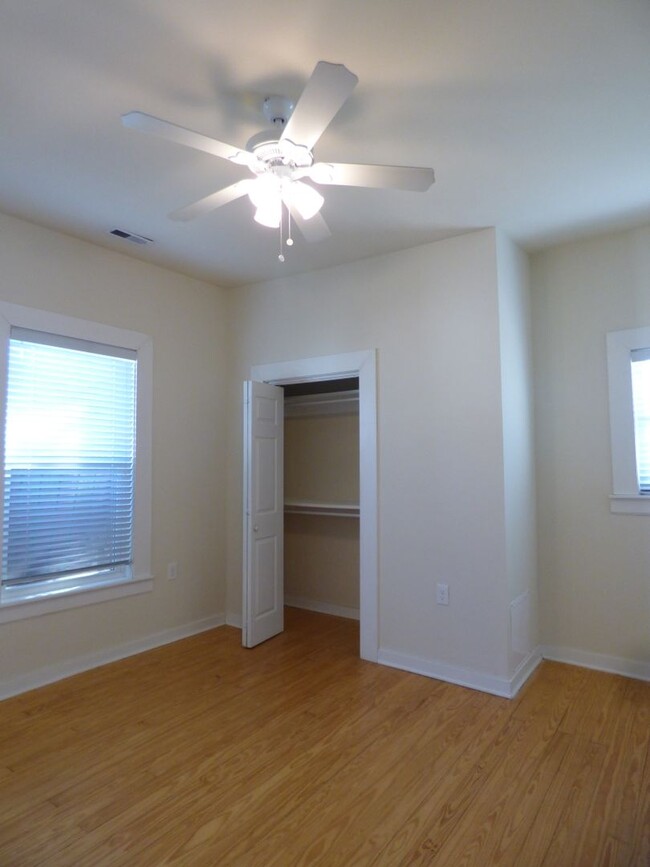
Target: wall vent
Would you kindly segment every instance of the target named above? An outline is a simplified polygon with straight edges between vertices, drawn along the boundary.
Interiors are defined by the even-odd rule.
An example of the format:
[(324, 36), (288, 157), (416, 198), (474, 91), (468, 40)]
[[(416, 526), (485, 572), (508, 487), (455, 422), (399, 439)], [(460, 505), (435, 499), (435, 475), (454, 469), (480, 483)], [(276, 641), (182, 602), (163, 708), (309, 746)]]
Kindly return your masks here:
[(110, 234), (116, 237), (137, 245), (145, 245), (154, 243), (153, 239), (148, 238), (140, 235), (116, 228), (110, 231)]

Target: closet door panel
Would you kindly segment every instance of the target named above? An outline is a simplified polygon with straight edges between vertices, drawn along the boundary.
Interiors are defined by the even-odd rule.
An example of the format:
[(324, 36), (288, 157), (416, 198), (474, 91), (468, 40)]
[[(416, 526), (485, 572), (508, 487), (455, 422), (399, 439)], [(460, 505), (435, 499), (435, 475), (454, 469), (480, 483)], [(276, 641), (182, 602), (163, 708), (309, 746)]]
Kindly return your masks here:
[(283, 631), (284, 625), (283, 549), (284, 517), (283, 478), (283, 434), (284, 428), (283, 389), (263, 383), (249, 381), (244, 384), (244, 556), (243, 582), (242, 642), (245, 647), (252, 647)]

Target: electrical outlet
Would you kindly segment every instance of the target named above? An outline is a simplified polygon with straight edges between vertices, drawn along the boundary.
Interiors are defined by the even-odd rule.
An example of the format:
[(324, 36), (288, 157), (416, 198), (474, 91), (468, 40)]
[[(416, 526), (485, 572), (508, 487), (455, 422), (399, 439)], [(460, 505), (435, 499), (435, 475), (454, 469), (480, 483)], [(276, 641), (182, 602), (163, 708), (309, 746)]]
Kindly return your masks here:
[(169, 580), (174, 580), (177, 578), (178, 568), (178, 564), (175, 562), (169, 562), (167, 569), (167, 576)]
[(436, 588), (436, 603), (439, 605), (449, 605), (449, 585), (445, 583), (437, 583)]

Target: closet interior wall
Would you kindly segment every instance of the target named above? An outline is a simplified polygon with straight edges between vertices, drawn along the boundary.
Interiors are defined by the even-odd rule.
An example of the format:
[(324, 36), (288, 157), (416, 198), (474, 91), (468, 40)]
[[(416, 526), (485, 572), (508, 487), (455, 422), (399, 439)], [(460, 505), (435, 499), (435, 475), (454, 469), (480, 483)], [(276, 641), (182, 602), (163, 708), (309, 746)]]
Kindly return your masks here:
[(284, 475), (285, 498), (284, 580), (285, 604), (359, 619), (359, 426), (358, 403), (348, 395), (324, 401), (320, 410), (315, 404), (305, 407), (298, 398), (285, 399), (285, 436)]

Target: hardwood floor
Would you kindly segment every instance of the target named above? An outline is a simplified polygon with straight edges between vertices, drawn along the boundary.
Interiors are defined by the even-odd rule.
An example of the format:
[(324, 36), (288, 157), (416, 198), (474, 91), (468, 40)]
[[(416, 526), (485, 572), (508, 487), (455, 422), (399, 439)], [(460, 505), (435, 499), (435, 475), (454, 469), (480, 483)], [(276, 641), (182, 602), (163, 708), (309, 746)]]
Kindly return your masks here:
[(517, 698), (510, 701), (358, 660), (357, 623), (288, 608), (286, 633), (253, 650), (242, 650), (239, 630), (222, 628), (89, 672), (0, 703), (0, 866), (192, 865), (265, 865), (408, 865), (555, 867), (650, 866), (650, 684), (554, 663), (544, 663)]

